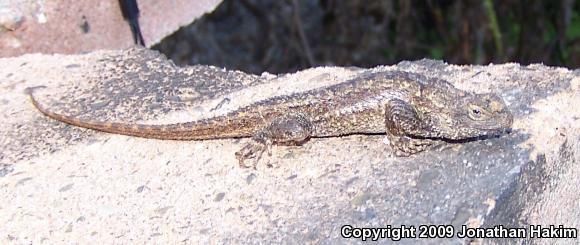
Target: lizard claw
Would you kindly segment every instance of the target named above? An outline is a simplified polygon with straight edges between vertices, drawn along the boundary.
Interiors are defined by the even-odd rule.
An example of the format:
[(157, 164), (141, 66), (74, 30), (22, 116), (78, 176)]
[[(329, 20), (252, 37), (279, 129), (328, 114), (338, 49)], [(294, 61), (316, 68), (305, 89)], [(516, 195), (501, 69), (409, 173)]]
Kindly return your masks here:
[[(255, 169), (264, 152), (268, 150), (269, 147), (263, 144), (252, 142), (253, 143), (249, 143), (237, 152), (235, 154), (236, 158), (239, 162), (240, 167), (247, 168), (252, 167)], [(253, 159), (253, 164), (248, 164), (244, 163), (249, 159)]]

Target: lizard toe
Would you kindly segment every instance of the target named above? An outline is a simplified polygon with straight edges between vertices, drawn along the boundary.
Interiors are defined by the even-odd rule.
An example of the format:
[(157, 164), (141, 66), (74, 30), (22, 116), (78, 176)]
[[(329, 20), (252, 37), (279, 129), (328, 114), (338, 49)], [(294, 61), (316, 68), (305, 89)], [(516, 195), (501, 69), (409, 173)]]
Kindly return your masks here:
[[(269, 148), (265, 145), (260, 143), (254, 142), (252, 142), (245, 145), (245, 146), (235, 153), (236, 158), (239, 162), (240, 167), (247, 168), (252, 167), (255, 169), (263, 154)], [(247, 161), (249, 161), (251, 160), (254, 162), (251, 164), (247, 164)]]

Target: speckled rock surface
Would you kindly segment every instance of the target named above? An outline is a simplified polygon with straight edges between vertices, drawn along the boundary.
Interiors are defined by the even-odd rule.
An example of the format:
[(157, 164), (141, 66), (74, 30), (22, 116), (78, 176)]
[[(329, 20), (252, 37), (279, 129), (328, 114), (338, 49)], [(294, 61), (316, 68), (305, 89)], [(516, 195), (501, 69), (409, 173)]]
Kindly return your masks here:
[[(103, 1), (93, 0), (66, 1), (22, 0), (1, 0), (0, 5), (0, 57), (10, 57), (30, 53), (60, 53), (69, 54), (87, 52), (102, 49), (117, 49), (130, 47), (134, 44), (129, 26), (124, 20), (120, 9), (118, 0)], [(139, 0), (140, 16), (140, 26), (147, 45), (153, 45), (182, 26), (186, 25), (207, 12), (212, 11), (222, 0), (175, 0), (171, 1)]]
[[(313, 139), (301, 147), (275, 147), (269, 160), (273, 167), (259, 166), (256, 170), (239, 168), (234, 154), (248, 139), (193, 141), (163, 141), (108, 134), (71, 126), (46, 118), (34, 109), (23, 92), (26, 87), (47, 86), (38, 91), (39, 100), (57, 111), (84, 118), (124, 122), (159, 123), (181, 122), (222, 114), (260, 99), (340, 82), (355, 76), (365, 70), (356, 68), (324, 67), (278, 76), (265, 73), (258, 76), (206, 66), (178, 68), (157, 53), (138, 49), (124, 51), (102, 51), (81, 55), (28, 55), (0, 60), (0, 113), (2, 117), (0, 135), (0, 239), (1, 243), (86, 243), (96, 241), (130, 243), (258, 242), (263, 240), (293, 243), (328, 243), (361, 241), (341, 238), (341, 226), (370, 227), (436, 225), (452, 225), (457, 233), (462, 227), (523, 226), (534, 224), (579, 227), (580, 211), (577, 188), (579, 184), (579, 109), (580, 71), (536, 65), (507, 64), (483, 66), (456, 66), (430, 60), (402, 62), (395, 66), (375, 67), (376, 71), (395, 69), (417, 72), (446, 79), (462, 89), (477, 92), (495, 92), (502, 96), (515, 116), (514, 132), (499, 138), (447, 146), (407, 158), (392, 157), (383, 135), (359, 135), (336, 138)], [(402, 239), (401, 244), (467, 242), (472, 240), (455, 236), (447, 239)], [(538, 240), (542, 243), (579, 241), (577, 240)]]

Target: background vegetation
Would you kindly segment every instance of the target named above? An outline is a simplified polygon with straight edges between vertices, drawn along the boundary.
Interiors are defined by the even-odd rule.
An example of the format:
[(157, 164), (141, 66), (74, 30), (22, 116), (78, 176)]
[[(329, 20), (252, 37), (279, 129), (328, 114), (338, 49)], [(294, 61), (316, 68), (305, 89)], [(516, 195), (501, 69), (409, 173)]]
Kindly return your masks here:
[(393, 64), (400, 61), (427, 58), (441, 59), (453, 64), (480, 64), (514, 62), (524, 64), (537, 63), (574, 68), (580, 67), (580, 1), (570, 0), (540, 1), (492, 0), (469, 0), (465, 1), (443, 0), (285, 0), (225, 0), (216, 10), (177, 32), (155, 47), (180, 65), (208, 64), (255, 73), (266, 71), (273, 73), (291, 72), (313, 66), (332, 65), (369, 67)]

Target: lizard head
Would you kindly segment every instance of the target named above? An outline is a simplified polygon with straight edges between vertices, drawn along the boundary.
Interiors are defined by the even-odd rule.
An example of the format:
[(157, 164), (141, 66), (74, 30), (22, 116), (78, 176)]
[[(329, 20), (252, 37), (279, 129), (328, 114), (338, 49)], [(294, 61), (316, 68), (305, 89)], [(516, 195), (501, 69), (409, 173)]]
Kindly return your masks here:
[(461, 92), (458, 96), (453, 96), (439, 105), (446, 105), (439, 108), (437, 113), (431, 114), (431, 123), (438, 132), (442, 138), (457, 140), (486, 136), (495, 136), (507, 132), (511, 127), (513, 121), (513, 117), (503, 100), (498, 96), (494, 94), (473, 94), (465, 92)]

